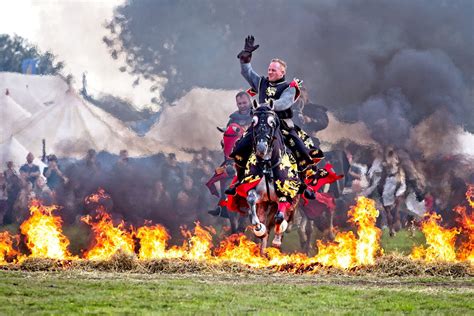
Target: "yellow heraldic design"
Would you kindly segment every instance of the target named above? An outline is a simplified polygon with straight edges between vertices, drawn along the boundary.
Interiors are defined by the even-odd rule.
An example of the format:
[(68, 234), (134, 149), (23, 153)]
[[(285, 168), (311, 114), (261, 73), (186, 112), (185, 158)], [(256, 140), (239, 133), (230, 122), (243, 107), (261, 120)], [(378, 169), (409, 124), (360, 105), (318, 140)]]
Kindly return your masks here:
[(277, 88), (273, 87), (268, 87), (265, 92), (265, 93), (268, 97), (272, 97), (276, 95)]
[(281, 180), (277, 179), (275, 182), (278, 191), (291, 198), (293, 198), (297, 195), (299, 188), (299, 182), (294, 180), (284, 180), (283, 186)]
[(257, 175), (251, 175), (249, 176), (244, 178), (243, 182), (246, 183), (250, 183), (261, 179), (261, 177)]
[(306, 138), (307, 138), (308, 135), (303, 131), (302, 130), (298, 130), (298, 132), (297, 132), (299, 137), (304, 140)]
[(288, 176), (291, 178), (296, 177), (297, 173), (297, 167), (296, 162), (293, 156), (288, 154), (289, 153), (285, 153), (281, 155), (282, 157), (279, 168), (282, 170), (287, 169)]
[(314, 147), (314, 143), (312, 139), (310, 138), (309, 138), (304, 141), (304, 145), (308, 148), (310, 148)]
[(247, 162), (245, 171), (245, 175), (249, 175), (251, 171), (252, 166), (255, 166), (257, 162), (256, 157), (257, 156), (253, 153), (252, 153), (249, 158)]

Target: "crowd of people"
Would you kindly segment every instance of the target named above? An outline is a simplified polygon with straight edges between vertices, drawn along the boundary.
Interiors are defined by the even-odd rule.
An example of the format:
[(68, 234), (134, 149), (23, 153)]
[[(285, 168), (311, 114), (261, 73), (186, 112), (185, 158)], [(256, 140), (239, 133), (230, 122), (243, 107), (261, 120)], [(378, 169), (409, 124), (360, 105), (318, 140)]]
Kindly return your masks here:
[(216, 204), (204, 184), (213, 173), (215, 165), (213, 155), (217, 154), (205, 149), (195, 152), (193, 160), (189, 163), (179, 163), (174, 153), (157, 155), (148, 159), (129, 159), (127, 150), (121, 150), (118, 156), (98, 159), (98, 154), (91, 148), (82, 160), (76, 161), (62, 160), (51, 154), (46, 157), (47, 166), (42, 170), (34, 161), (34, 155), (29, 153), (24, 164), (17, 168), (14, 161), (7, 161), (5, 170), (0, 174), (0, 225), (5, 224), (20, 223), (26, 219), (29, 213), (28, 206), (33, 199), (40, 199), (44, 205), (59, 205), (59, 213), (65, 222), (70, 224), (80, 222), (80, 218), (87, 214), (93, 214), (95, 205), (87, 205), (86, 197), (97, 192), (100, 187), (106, 192), (108, 201), (104, 204), (107, 212), (111, 213), (116, 220), (125, 220), (131, 224), (142, 225), (146, 219), (161, 223), (172, 229), (178, 229), (182, 225), (191, 225), (197, 220), (208, 224), (214, 219), (207, 215), (207, 210)]

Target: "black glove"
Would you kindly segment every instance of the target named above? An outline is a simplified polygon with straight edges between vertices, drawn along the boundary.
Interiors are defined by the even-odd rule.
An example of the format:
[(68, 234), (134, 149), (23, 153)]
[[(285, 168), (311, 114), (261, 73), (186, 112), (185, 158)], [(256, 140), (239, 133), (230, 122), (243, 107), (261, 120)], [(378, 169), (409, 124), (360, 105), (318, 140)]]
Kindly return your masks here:
[(242, 64), (243, 63), (249, 63), (251, 59), (252, 55), (252, 52), (258, 49), (259, 45), (254, 45), (254, 37), (250, 35), (245, 39), (245, 43), (244, 48), (238, 55), (237, 58), (239, 58)]

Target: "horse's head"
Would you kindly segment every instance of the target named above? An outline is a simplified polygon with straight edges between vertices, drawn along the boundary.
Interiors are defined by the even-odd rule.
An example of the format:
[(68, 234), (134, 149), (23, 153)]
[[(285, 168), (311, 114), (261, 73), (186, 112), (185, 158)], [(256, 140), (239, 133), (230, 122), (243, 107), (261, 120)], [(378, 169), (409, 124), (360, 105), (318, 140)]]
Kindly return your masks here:
[(274, 110), (273, 101), (271, 99), (269, 104), (258, 104), (254, 99), (253, 106), (253, 116), (252, 120), (253, 132), (253, 145), (256, 156), (261, 159), (269, 159), (273, 149), (273, 140), (275, 139), (279, 126), (279, 120)]
[(231, 153), (235, 143), (241, 137), (244, 132), (244, 128), (240, 125), (236, 123), (230, 123), (225, 130), (218, 129), (223, 132), (223, 134), (222, 145), (225, 157), (228, 158)]

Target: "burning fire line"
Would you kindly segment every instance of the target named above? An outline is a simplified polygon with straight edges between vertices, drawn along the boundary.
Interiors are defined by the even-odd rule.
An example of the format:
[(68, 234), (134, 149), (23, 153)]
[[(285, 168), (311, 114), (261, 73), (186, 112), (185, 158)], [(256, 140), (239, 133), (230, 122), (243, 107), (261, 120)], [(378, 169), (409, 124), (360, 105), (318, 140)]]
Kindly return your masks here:
[[(277, 269), (284, 267), (284, 271), (306, 271), (304, 267), (319, 266), (346, 269), (374, 264), (376, 257), (384, 254), (380, 244), (381, 231), (374, 225), (379, 214), (375, 207), (375, 201), (359, 196), (355, 206), (348, 211), (349, 222), (355, 225), (356, 232), (338, 232), (333, 242), (317, 241), (318, 254), (310, 258), (303, 253), (284, 254), (275, 248), (268, 248), (264, 257), (260, 253), (259, 246), (244, 235), (233, 235), (224, 240), (214, 249), (213, 242), (214, 228), (202, 226), (197, 222), (193, 231), (182, 229), (185, 240), (181, 246), (169, 246), (170, 236), (165, 227), (159, 224), (153, 225), (149, 222), (137, 229), (127, 227), (123, 221), (116, 225), (104, 208), (99, 208), (94, 216), (86, 216), (80, 219), (91, 227), (94, 239), (91, 248), (84, 252), (82, 258), (92, 260), (107, 260), (119, 251), (133, 255), (137, 252), (139, 260), (170, 259), (180, 259), (204, 261), (212, 263), (226, 262), (230, 261), (247, 265), (254, 268), (273, 267)], [(456, 209), (460, 216), (460, 228), (447, 229), (440, 226), (441, 216), (434, 214), (427, 215), (421, 229), (427, 238), (427, 247), (414, 247), (411, 258), (429, 261), (473, 261), (474, 237), (474, 219), (472, 213), (468, 215), (465, 206)], [(25, 236), (26, 244), (31, 253), (28, 257), (60, 259), (75, 259), (67, 249), (69, 241), (62, 232), (60, 217), (53, 214), (57, 207), (46, 207), (35, 201), (30, 208), (31, 215), (20, 227), (21, 233)], [(0, 264), (19, 261), (24, 257), (14, 247), (16, 237), (4, 231), (0, 236)], [(96, 195), (88, 198), (93, 203), (108, 197), (103, 190)], [(457, 236), (463, 233), (465, 240), (456, 252), (455, 244)], [(474, 194), (472, 185), (467, 194), (467, 200), (471, 206)]]

